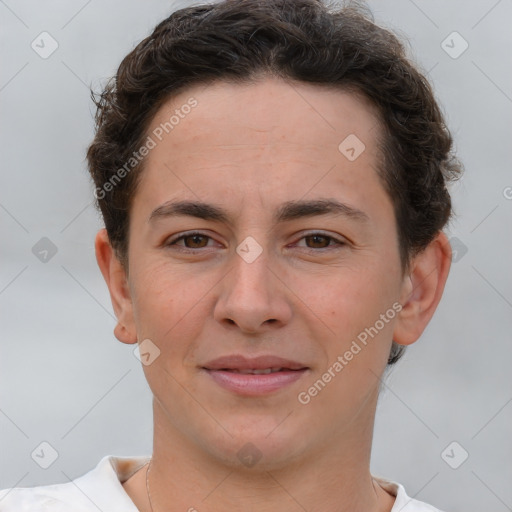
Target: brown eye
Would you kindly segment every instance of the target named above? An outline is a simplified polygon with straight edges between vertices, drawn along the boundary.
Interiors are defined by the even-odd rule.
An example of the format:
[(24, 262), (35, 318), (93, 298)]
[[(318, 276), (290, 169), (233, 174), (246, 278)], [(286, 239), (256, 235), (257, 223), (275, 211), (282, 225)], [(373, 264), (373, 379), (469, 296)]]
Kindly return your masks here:
[(208, 243), (212, 238), (202, 233), (198, 232), (190, 232), (192, 233), (187, 233), (165, 243), (165, 246), (170, 247), (174, 247), (178, 250), (185, 252), (189, 249), (191, 250), (187, 252), (193, 252), (196, 250), (208, 247)]
[(325, 248), (329, 246), (332, 239), (333, 238), (325, 235), (315, 234), (313, 235), (309, 235), (305, 237), (304, 236), (305, 240), (309, 240), (312, 241), (313, 246), (309, 245), (307, 246), (310, 248)]
[(303, 236), (299, 241), (297, 247), (307, 251), (321, 253), (324, 251), (334, 250), (343, 248), (346, 244), (343, 238), (339, 239), (321, 232), (310, 233)]
[(199, 248), (206, 247), (208, 242), (209, 237), (199, 234), (192, 234), (181, 237), (183, 239), (185, 247), (193, 249)]

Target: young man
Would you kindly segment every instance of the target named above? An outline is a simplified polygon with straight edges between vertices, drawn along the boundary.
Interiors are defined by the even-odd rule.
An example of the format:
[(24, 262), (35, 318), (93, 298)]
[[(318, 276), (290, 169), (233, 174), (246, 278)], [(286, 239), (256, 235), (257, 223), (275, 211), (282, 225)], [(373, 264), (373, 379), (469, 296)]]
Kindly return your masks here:
[(372, 476), (369, 467), (376, 406), (381, 376), (422, 333), (439, 303), (450, 267), (451, 249), (442, 229), (450, 217), (451, 203), (445, 184), (461, 170), (451, 153), (451, 139), (426, 79), (409, 63), (398, 40), (355, 9), (328, 8), (318, 0), (228, 0), (180, 10), (165, 20), (128, 55), (98, 101), (97, 134), (88, 151), (89, 165), (106, 228), (96, 235), (96, 254), (118, 321), (114, 334), (122, 343), (139, 344), (145, 375), (154, 396), (154, 441), (152, 457), (104, 457), (95, 469), (71, 483), (6, 491), (0, 497), (0, 510), (133, 511), (312, 511), (419, 512), (437, 510), (409, 497), (402, 485)]

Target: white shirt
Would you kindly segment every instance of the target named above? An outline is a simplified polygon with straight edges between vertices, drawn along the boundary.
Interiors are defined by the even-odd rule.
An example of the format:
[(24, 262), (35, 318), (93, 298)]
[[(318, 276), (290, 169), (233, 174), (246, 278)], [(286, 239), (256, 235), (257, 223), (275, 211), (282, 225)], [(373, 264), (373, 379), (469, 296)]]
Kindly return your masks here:
[[(124, 457), (107, 455), (100, 460), (96, 467), (80, 477), (66, 483), (24, 488), (20, 487), (9, 489), (0, 490), (0, 512), (140, 512), (121, 485), (150, 460), (149, 456)], [(442, 512), (432, 506), (408, 497), (402, 484), (374, 477), (388, 492), (396, 497), (394, 505), (391, 512)]]

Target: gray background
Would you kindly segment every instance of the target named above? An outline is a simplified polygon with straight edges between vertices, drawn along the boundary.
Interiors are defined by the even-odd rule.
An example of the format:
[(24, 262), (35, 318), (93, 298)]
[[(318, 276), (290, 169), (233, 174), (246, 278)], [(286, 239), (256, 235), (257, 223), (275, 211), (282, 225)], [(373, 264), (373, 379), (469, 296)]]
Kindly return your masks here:
[[(2, 237), (0, 275), (0, 488), (65, 482), (92, 469), (102, 456), (151, 454), (152, 432), (151, 394), (132, 346), (121, 344), (113, 336), (114, 319), (107, 290), (94, 260), (93, 238), (101, 223), (92, 203), (92, 188), (85, 170), (85, 150), (93, 135), (93, 109), (87, 86), (97, 89), (115, 70), (122, 57), (163, 18), (185, 2), (120, 0), (48, 1), (0, 0), (1, 44), (0, 106), (1, 110), (0, 222)], [(512, 511), (512, 389), (510, 376), (512, 315), (511, 226), (512, 213), (511, 134), (512, 93), (510, 61), (512, 5), (511, 0), (462, 1), (402, 0), (370, 3), (377, 20), (408, 38), (413, 56), (432, 81), (466, 168), (465, 178), (452, 188), (456, 214), (448, 233), (457, 238), (458, 251), (440, 308), (420, 341), (412, 346), (388, 379), (378, 408), (372, 466), (374, 473), (402, 482), (409, 494), (447, 511)], [(42, 31), (48, 31), (60, 46), (51, 56), (43, 60), (30, 46)], [(44, 470), (30, 456), (44, 440), (58, 452), (58, 459)], [(31, 249), (43, 237), (50, 239), (58, 251), (41, 262)], [(470, 46), (456, 59), (464, 41), (452, 37), (441, 43), (456, 30)], [(461, 462), (466, 450), (470, 456), (456, 469), (451, 468)], [(458, 445), (445, 451), (454, 440)]]

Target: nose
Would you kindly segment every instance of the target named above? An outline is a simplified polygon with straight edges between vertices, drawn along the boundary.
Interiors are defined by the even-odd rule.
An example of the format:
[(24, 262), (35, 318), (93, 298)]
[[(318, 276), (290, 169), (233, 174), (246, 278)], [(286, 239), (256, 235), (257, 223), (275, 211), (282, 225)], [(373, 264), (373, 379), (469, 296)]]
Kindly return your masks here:
[(227, 326), (236, 326), (245, 333), (261, 333), (284, 326), (290, 321), (292, 314), (289, 288), (282, 282), (285, 281), (283, 271), (278, 269), (278, 265), (275, 259), (270, 258), (268, 251), (264, 250), (253, 261), (249, 258), (244, 259), (243, 252), (233, 254), (229, 263), (231, 268), (220, 284), (220, 294), (216, 303), (214, 313), (215, 320)]

